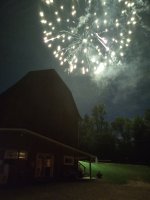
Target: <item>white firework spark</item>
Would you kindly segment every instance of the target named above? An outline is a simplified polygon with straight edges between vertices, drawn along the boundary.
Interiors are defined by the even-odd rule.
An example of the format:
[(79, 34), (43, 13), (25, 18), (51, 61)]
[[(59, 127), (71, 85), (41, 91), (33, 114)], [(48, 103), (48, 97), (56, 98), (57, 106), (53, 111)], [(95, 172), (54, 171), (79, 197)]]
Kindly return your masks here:
[(129, 47), (132, 40), (132, 36), (137, 23), (140, 20), (137, 11), (137, 4), (136, 0), (63, 0), (41, 0), (41, 9), (39, 13), (41, 22), (43, 26), (44, 41), (51, 50), (60, 63), (60, 65), (64, 65), (65, 69), (70, 73), (75, 72), (79, 72), (83, 74), (87, 73), (92, 75), (101, 73), (113, 64), (118, 65), (123, 61), (126, 50)]

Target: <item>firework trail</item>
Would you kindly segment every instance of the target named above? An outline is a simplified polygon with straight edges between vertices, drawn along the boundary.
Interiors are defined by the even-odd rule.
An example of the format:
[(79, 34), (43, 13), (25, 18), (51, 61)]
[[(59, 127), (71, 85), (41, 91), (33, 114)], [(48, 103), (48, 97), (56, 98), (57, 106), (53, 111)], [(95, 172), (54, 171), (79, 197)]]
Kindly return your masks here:
[(70, 73), (78, 73), (94, 75), (98, 74), (106, 70), (112, 66), (117, 66), (124, 61), (127, 49), (132, 41), (132, 38), (137, 25), (141, 20), (138, 13), (143, 9), (144, 4), (142, 0), (138, 1), (134, 0), (63, 0), (42, 0), (41, 2), (39, 15), (43, 28), (44, 41), (51, 50), (55, 58), (57, 58), (62, 66)]

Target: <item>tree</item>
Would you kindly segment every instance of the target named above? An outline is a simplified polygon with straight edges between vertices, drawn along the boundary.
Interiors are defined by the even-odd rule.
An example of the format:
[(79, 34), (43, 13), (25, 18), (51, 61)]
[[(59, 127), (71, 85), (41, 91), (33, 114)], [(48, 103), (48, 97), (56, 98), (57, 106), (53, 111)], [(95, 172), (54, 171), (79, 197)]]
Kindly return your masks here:
[(100, 158), (98, 159), (105, 160), (114, 160), (116, 151), (116, 142), (115, 138), (112, 134), (111, 131), (106, 131), (108, 132), (104, 132), (100, 134), (97, 140), (97, 156)]
[(132, 159), (133, 155), (133, 144), (132, 127), (132, 121), (130, 119), (121, 117), (117, 117), (111, 124), (112, 128), (112, 131), (116, 139), (117, 153), (117, 159), (121, 160), (122, 161), (128, 161)]
[(104, 105), (98, 104), (100, 105), (97, 105), (93, 108), (91, 116), (86, 115), (83, 119), (82, 123), (81, 124), (81, 130), (80, 135), (81, 135), (80, 139), (81, 141), (81, 145), (82, 149), (87, 150), (90, 152), (94, 153), (101, 159), (112, 159), (114, 155), (115, 149), (115, 141), (113, 136), (111, 132), (109, 123), (105, 120), (105, 117), (106, 113)]
[(145, 155), (145, 159), (146, 163), (150, 164), (150, 109), (147, 109), (144, 114), (144, 118), (145, 130), (144, 138), (145, 142), (144, 145)]
[(150, 158), (149, 154), (150, 150), (150, 109), (146, 110), (143, 117), (136, 117), (132, 119), (125, 118), (121, 117), (117, 117), (111, 124), (105, 119), (106, 115), (105, 105), (99, 104), (94, 107), (90, 116), (85, 115), (81, 123), (80, 132), (80, 147), (84, 150), (93, 153), (99, 157), (99, 159), (105, 160), (106, 159), (110, 159), (114, 161), (139, 162), (147, 163), (150, 162)]
[(149, 109), (145, 111), (144, 116), (145, 117), (139, 117), (139, 116), (134, 118), (133, 121), (133, 133), (134, 141), (135, 155), (136, 161), (144, 163), (149, 163), (150, 161), (150, 153), (149, 155), (150, 149), (150, 109)]
[(104, 105), (98, 104), (100, 105), (97, 105), (93, 108), (92, 113), (92, 117), (93, 121), (94, 129), (97, 133), (101, 133), (106, 129), (107, 125), (106, 121), (105, 120), (106, 111)]
[(137, 162), (141, 162), (143, 158), (142, 159), (143, 155), (142, 157), (143, 151), (142, 153), (143, 143), (143, 132), (145, 128), (144, 127), (144, 122), (142, 118), (140, 117), (135, 117), (133, 120), (133, 131), (134, 143), (134, 147), (135, 161)]
[(86, 151), (88, 151), (92, 153), (95, 153), (96, 145), (94, 131), (93, 121), (91, 117), (87, 115), (85, 115), (81, 122), (80, 126), (79, 141), (80, 141), (79, 144), (80, 148)]

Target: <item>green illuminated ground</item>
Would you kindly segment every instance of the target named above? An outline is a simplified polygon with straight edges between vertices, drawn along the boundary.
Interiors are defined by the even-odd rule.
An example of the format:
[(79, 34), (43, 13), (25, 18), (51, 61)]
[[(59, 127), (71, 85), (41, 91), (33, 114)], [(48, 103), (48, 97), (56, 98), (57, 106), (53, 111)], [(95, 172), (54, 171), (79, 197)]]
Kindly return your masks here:
[[(150, 182), (150, 168), (149, 166), (135, 165), (122, 164), (106, 163), (93, 163), (92, 166), (92, 176), (96, 176), (96, 175), (99, 171), (101, 172), (103, 176), (102, 179), (109, 182), (114, 183), (127, 183), (130, 181), (137, 181)], [(85, 166), (86, 166), (87, 174), (88, 172), (89, 164), (86, 162), (82, 162), (84, 161), (80, 162)]]

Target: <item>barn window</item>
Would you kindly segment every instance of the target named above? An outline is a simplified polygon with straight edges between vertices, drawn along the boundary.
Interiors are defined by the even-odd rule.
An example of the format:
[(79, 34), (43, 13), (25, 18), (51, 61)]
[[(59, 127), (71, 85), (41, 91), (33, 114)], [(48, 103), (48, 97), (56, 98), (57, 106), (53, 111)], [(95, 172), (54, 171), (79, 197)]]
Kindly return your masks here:
[(18, 155), (19, 160), (20, 159), (24, 159), (23, 160), (27, 159), (27, 152), (23, 151), (20, 151)]
[(5, 153), (4, 158), (7, 159), (18, 159), (18, 151), (14, 150), (7, 150)]
[(16, 150), (6, 150), (5, 153), (4, 158), (7, 159), (27, 159), (27, 152), (23, 151), (19, 151), (19, 152)]
[(74, 165), (74, 157), (70, 156), (64, 156), (64, 165)]

